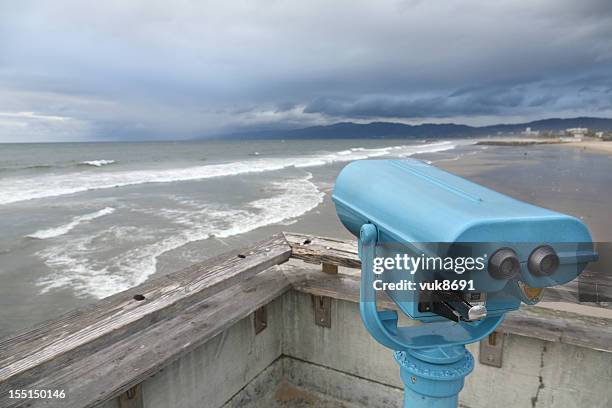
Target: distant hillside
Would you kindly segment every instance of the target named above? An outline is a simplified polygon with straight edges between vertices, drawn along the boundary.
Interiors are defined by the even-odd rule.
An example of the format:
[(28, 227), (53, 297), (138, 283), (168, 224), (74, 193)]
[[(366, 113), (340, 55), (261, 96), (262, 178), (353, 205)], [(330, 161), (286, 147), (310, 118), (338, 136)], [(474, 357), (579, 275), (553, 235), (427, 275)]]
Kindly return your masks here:
[(299, 129), (287, 130), (276, 130), (244, 132), (218, 136), (220, 138), (243, 139), (289, 139), (374, 138), (439, 138), (467, 137), (514, 133), (518, 133), (529, 127), (533, 130), (558, 132), (568, 128), (581, 127), (597, 130), (612, 130), (612, 119), (588, 117), (579, 117), (564, 119), (553, 118), (517, 124), (502, 124), (478, 127), (458, 124), (431, 124), (411, 125), (388, 122), (374, 122), (367, 124), (360, 124), (349, 122), (343, 122), (325, 126), (316, 126)]

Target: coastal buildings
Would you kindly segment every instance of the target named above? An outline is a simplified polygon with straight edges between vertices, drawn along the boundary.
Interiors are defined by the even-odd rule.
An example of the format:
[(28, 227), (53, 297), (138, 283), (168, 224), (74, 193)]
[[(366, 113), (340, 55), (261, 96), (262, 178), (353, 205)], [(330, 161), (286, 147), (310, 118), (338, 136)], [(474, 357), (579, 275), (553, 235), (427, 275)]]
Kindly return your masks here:
[(588, 128), (569, 128), (565, 130), (565, 134), (569, 136), (572, 136), (576, 138), (581, 138), (587, 135), (587, 134), (589, 130)]
[(525, 136), (537, 136), (541, 133), (539, 131), (533, 130), (532, 131), (531, 127), (526, 127), (526, 128), (521, 134)]
[(569, 128), (564, 131), (565, 136), (562, 136), (560, 139), (565, 142), (573, 142), (582, 141), (584, 136), (586, 136), (589, 130), (588, 128)]

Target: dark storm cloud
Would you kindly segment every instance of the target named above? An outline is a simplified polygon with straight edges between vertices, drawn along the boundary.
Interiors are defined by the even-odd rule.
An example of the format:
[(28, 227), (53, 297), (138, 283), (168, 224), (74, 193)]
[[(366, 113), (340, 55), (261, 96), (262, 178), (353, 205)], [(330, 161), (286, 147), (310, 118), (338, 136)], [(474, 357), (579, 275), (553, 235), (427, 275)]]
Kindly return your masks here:
[(318, 98), (306, 106), (305, 113), (320, 113), (332, 116), (340, 116), (365, 118), (373, 116), (383, 118), (443, 118), (457, 116), (467, 116), (498, 115), (522, 113), (528, 109), (552, 106), (561, 98), (545, 89), (534, 92), (524, 86), (511, 87), (489, 86), (481, 86), (458, 89), (447, 95), (416, 97), (405, 96), (371, 95), (361, 96), (355, 99)]
[(91, 3), (74, 0), (31, 2), (27, 0), (0, 4), (0, 140), (92, 140), (190, 137), (240, 129), (295, 127), (349, 120), (460, 121), (479, 124), (553, 116), (612, 115), (612, 1), (549, 0), (536, 2), (526, 0), (406, 1), (239, 1), (175, 2), (133, 0)]

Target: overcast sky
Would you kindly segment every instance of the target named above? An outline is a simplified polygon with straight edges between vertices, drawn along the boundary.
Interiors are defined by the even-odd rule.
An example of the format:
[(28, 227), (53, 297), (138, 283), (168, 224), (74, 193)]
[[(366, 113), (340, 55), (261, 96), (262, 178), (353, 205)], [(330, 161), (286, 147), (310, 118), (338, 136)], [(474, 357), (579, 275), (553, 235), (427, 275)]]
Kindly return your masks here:
[(0, 1), (0, 141), (119, 140), (188, 138), (247, 129), (299, 127), (345, 121), (457, 122), (471, 124), (516, 122), (547, 117), (597, 116), (612, 117), (612, 0), (585, 0), (452, 0), (360, 1), (356, 0), (132, 1), (22, 1)]

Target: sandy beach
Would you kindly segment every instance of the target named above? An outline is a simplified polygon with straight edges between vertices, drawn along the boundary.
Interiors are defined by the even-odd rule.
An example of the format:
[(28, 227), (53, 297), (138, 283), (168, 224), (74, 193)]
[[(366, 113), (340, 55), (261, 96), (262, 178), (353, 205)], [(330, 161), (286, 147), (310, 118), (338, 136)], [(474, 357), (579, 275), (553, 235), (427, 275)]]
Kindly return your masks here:
[(579, 147), (591, 152), (602, 153), (612, 155), (612, 142), (599, 141), (593, 140), (594, 141), (589, 140), (589, 141), (562, 143), (562, 145), (572, 147)]
[(612, 154), (612, 142), (610, 142), (594, 139), (589, 139), (581, 141), (571, 142), (564, 141), (559, 138), (527, 138), (505, 137), (499, 138), (481, 139), (476, 142), (476, 145), (485, 146), (512, 147), (521, 147), (541, 145), (560, 145), (568, 147), (577, 147), (590, 152), (609, 154)]
[(479, 140), (476, 143), (476, 145), (489, 146), (497, 146), (510, 147), (523, 146), (540, 145), (559, 144), (563, 143), (560, 139), (556, 138), (545, 139), (541, 138), (540, 139), (526, 138), (510, 138), (506, 137), (504, 138), (499, 138)]

